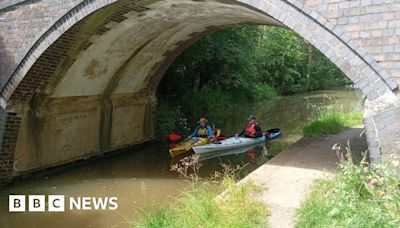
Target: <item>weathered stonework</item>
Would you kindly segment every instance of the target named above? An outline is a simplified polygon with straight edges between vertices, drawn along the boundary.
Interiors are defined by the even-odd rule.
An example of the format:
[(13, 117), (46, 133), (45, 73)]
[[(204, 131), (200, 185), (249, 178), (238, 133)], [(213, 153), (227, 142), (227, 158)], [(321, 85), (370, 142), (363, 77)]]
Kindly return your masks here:
[(6, 161), (0, 170), (0, 180), (27, 172), (64, 163), (150, 140), (154, 134), (152, 111), (156, 103), (155, 92), (159, 83), (167, 68), (180, 53), (198, 39), (212, 32), (237, 24), (264, 24), (286, 27), (293, 30), (321, 51), (347, 75), (363, 92), (367, 98), (365, 125), (371, 159), (377, 161), (399, 151), (400, 114), (397, 93), (399, 72), (400, 42), (397, 32), (400, 2), (388, 0), (377, 5), (376, 1), (316, 0), (242, 0), (238, 1), (216, 0), (201, 1), (183, 0), (140, 0), (136, 1), (122, 0), (63, 0), (9, 1), (0, 5), (0, 61), (1, 65), (0, 120), (0, 160)]

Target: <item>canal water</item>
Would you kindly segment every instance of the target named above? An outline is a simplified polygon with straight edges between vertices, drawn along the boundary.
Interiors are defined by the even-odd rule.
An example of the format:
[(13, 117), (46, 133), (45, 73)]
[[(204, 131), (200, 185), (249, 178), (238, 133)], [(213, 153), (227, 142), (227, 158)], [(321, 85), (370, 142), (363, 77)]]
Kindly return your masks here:
[[(67, 169), (59, 174), (42, 175), (34, 180), (26, 180), (0, 191), (0, 227), (126, 227), (139, 218), (143, 207), (148, 206), (155, 209), (169, 201), (173, 201), (188, 184), (175, 172), (170, 171), (170, 166), (176, 162), (169, 157), (167, 146), (161, 143), (152, 143), (147, 147), (140, 149), (128, 149), (111, 158), (101, 159), (94, 164), (90, 163), (77, 167)], [(201, 161), (200, 175), (204, 178), (211, 176), (214, 172), (223, 170), (221, 164), (228, 164), (234, 167), (238, 165), (244, 166), (243, 172), (248, 173), (265, 163), (274, 155), (302, 138), (302, 128), (320, 113), (330, 109), (340, 110), (344, 112), (362, 111), (362, 98), (360, 92), (348, 91), (323, 91), (291, 96), (281, 97), (268, 101), (249, 104), (235, 104), (209, 114), (207, 117), (216, 127), (221, 128), (224, 134), (229, 135), (239, 131), (245, 126), (247, 115), (252, 114), (257, 116), (259, 122), (264, 130), (271, 128), (280, 128), (284, 136), (278, 140), (267, 145), (267, 149), (259, 148), (243, 153), (211, 158), (207, 160)], [(119, 207), (116, 211), (76, 211), (33, 213), (8, 213), (8, 198), (9, 194), (29, 194), (52, 195), (106, 197), (117, 196)]]

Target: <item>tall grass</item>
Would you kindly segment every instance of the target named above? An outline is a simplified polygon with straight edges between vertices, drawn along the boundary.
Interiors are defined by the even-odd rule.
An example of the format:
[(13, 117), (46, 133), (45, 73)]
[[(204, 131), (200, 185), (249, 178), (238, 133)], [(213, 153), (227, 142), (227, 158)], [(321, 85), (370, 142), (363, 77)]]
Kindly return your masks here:
[(265, 84), (261, 84), (259, 85), (255, 85), (252, 89), (252, 98), (256, 101), (267, 99), (270, 99), (278, 96), (278, 94), (277, 90), (273, 87), (269, 85)]
[(349, 113), (345, 113), (336, 111), (329, 111), (322, 114), (309, 124), (304, 127), (303, 132), (304, 136), (317, 136), (329, 134), (334, 134), (338, 133), (344, 129), (350, 127), (361, 124), (363, 118), (363, 114), (358, 112)]
[(259, 191), (260, 187), (250, 182), (237, 186), (230, 180), (224, 180), (221, 189), (225, 189), (228, 184), (229, 194), (225, 197), (221, 199), (216, 199), (217, 194), (221, 192), (218, 189), (207, 184), (198, 185), (190, 191), (184, 192), (180, 198), (175, 202), (163, 207), (155, 213), (148, 209), (143, 210), (143, 219), (139, 222), (132, 225), (132, 227), (146, 227), (150, 228), (169, 227), (247, 227), (251, 228), (256, 227), (268, 227), (267, 220), (269, 213), (264, 204), (256, 201), (251, 197), (251, 193)]
[[(320, 180), (316, 182), (312, 192), (308, 198), (298, 211), (297, 222), (297, 227), (382, 227), (400, 227), (400, 193), (399, 186), (400, 182), (396, 175), (396, 171), (399, 167), (399, 161), (395, 159), (379, 164), (369, 165), (364, 158), (359, 165), (353, 164), (351, 159), (341, 162), (340, 169), (333, 179)], [(352, 158), (349, 150), (347, 157)]]

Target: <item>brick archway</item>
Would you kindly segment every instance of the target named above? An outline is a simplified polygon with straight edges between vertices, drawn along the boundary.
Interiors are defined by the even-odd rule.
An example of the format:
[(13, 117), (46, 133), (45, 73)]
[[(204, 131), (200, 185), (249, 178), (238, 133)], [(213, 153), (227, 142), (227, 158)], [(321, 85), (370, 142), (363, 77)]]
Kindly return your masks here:
[[(168, 58), (156, 63), (157, 69), (148, 78), (144, 79), (146, 86), (127, 98), (118, 98), (120, 102), (139, 102), (141, 96), (151, 97), (166, 69), (176, 56), (187, 46), (204, 35), (233, 24), (246, 23), (263, 24), (263, 20), (271, 19), (264, 24), (271, 24), (286, 27), (294, 31), (307, 40), (324, 54), (344, 72), (363, 92), (367, 98), (367, 109), (365, 123), (367, 137), (372, 158), (376, 160), (381, 158), (383, 154), (393, 153), (397, 148), (399, 128), (394, 128), (400, 124), (400, 112), (396, 95), (393, 91), (397, 89), (397, 85), (392, 79), (363, 48), (351, 40), (341, 29), (334, 26), (320, 14), (312, 10), (299, 1), (275, 0), (242, 0), (240, 1), (212, 1), (212, 4), (223, 5), (227, 7), (241, 7), (243, 12), (252, 11), (258, 17), (232, 22), (222, 21), (218, 23), (204, 26), (202, 31), (191, 33), (189, 38), (184, 42), (175, 43), (172, 51), (166, 53)], [(42, 99), (39, 91), (45, 90), (49, 85), (51, 77), (61, 74), (63, 63), (72, 66), (72, 60), (68, 60), (69, 49), (78, 47), (83, 50), (89, 49), (92, 44), (90, 40), (91, 36), (96, 35), (101, 36), (110, 29), (107, 25), (120, 23), (127, 19), (130, 12), (134, 12), (138, 15), (147, 10), (146, 6), (137, 4), (122, 0), (85, 0), (71, 9), (37, 40), (19, 64), (1, 91), (0, 104), (2, 108), (2, 143), (2, 156), (6, 159), (7, 169), (3, 169), (3, 176), (8, 177), (16, 172), (14, 158), (17, 145), (18, 137), (28, 137), (20, 132), (22, 119), (29, 119), (32, 114), (29, 109)], [(94, 150), (104, 152), (118, 147), (112, 147), (108, 141), (111, 136), (109, 126), (103, 123), (109, 121), (110, 115), (106, 109), (114, 105), (110, 98), (118, 83), (122, 78), (118, 77), (103, 90), (108, 92), (84, 102), (100, 102), (99, 146), (94, 145)], [(82, 32), (86, 24), (98, 26), (86, 36)], [(99, 24), (95, 20), (98, 14), (107, 14), (106, 19)], [(36, 128), (30, 122), (22, 124), (23, 129)], [(64, 96), (63, 100), (70, 102), (75, 101), (73, 97)], [(144, 101), (144, 113), (148, 113), (148, 101)], [(146, 140), (152, 133), (144, 131)], [(86, 42), (76, 43), (79, 37)], [(144, 48), (150, 43), (145, 43), (140, 49)], [(56, 165), (60, 163), (54, 162), (48, 165)], [(97, 65), (95, 61), (88, 65)], [(58, 94), (65, 94), (61, 89)], [(130, 56), (126, 63), (132, 60)], [(76, 155), (73, 159), (81, 157)]]
[[(354, 42), (339, 28), (334, 27), (329, 21), (317, 12), (312, 10), (303, 3), (299, 1), (281, 0), (243, 0), (239, 1), (228, 1), (232, 4), (238, 4), (248, 7), (266, 14), (272, 17), (297, 33), (316, 47), (343, 71), (351, 80), (361, 88), (369, 100), (373, 100), (389, 91), (396, 89), (397, 85), (390, 77), (365, 50)], [(121, 1), (122, 0), (99, 0), (95, 1), (85, 0), (74, 7), (62, 17), (47, 31), (36, 42), (27, 53), (1, 91), (1, 100), (0, 105), (4, 108), (11, 95), (39, 57), (59, 38), (74, 25), (94, 12)], [(145, 10), (139, 8), (135, 10)]]

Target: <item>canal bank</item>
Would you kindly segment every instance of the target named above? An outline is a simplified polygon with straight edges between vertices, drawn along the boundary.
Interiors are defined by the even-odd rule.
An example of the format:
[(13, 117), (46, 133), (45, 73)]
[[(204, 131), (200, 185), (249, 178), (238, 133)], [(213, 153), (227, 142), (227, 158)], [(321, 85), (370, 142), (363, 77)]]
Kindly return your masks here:
[(338, 160), (334, 151), (332, 151), (332, 146), (337, 143), (346, 146), (349, 139), (354, 159), (358, 161), (361, 157), (360, 153), (367, 149), (367, 144), (365, 138), (362, 134), (362, 127), (354, 127), (343, 131), (339, 134), (322, 137), (312, 137), (304, 138), (297, 142), (251, 173), (238, 183), (244, 183), (250, 180), (263, 187), (262, 191), (255, 194), (256, 198), (267, 205), (271, 213), (269, 220), (271, 227), (294, 227), (294, 222), (296, 211), (300, 206), (310, 192), (313, 182), (318, 179), (330, 176), (336, 171)]

